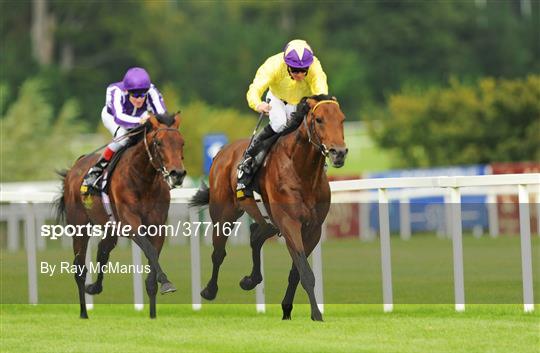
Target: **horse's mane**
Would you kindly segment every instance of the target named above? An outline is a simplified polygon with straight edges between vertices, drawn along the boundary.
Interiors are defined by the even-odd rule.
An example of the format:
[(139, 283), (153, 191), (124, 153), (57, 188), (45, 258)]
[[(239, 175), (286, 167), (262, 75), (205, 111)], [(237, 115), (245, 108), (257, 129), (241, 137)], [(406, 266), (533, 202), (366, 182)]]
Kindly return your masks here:
[(323, 94), (319, 94), (321, 95), (315, 95), (307, 97), (303, 97), (297, 106), (297, 107), (296, 111), (291, 114), (291, 117), (296, 120), (297, 119), (303, 119), (308, 112), (309, 112), (310, 108), (309, 104), (307, 102), (308, 99), (313, 99), (317, 101), (330, 100), (335, 100), (335, 97), (334, 97), (330, 95)]
[[(150, 121), (146, 121), (145, 125), (140, 125), (130, 130), (130, 133), (133, 133), (133, 136), (131, 138), (131, 142), (130, 146), (134, 145), (141, 141), (144, 135), (143, 131), (152, 131), (153, 127)], [(163, 114), (159, 114), (155, 115), (156, 119), (159, 123), (164, 124), (169, 127), (173, 125), (175, 121), (175, 113), (169, 114), (167, 111)]]

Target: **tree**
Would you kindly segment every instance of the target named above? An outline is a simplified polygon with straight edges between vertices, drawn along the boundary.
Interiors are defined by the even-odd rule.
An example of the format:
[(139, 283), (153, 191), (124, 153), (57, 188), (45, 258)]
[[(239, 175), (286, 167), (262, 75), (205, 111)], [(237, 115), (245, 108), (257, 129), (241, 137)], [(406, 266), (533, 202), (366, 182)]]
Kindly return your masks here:
[(487, 78), (479, 80), (473, 85), (462, 84), (456, 79), (451, 80), (449, 87), (424, 89), (407, 88), (400, 93), (391, 96), (387, 107), (368, 113), (372, 135), (382, 147), (391, 149), (398, 155), (403, 167), (426, 167), (446, 165), (536, 160), (540, 160), (540, 140), (537, 135), (540, 130), (540, 75), (531, 75), (522, 80), (511, 80)]
[(25, 82), (21, 88), (17, 99), (8, 109), (6, 115), (1, 118), (0, 141), (1, 141), (0, 156), (1, 163), (0, 178), (1, 182), (23, 180), (50, 180), (55, 178), (55, 169), (62, 169), (70, 165), (80, 152), (73, 149), (65, 141), (73, 141), (75, 136), (84, 131), (84, 126), (75, 121), (80, 111), (75, 100), (68, 100), (57, 113), (45, 98), (44, 93), (47, 89), (46, 85), (39, 79), (30, 79)]

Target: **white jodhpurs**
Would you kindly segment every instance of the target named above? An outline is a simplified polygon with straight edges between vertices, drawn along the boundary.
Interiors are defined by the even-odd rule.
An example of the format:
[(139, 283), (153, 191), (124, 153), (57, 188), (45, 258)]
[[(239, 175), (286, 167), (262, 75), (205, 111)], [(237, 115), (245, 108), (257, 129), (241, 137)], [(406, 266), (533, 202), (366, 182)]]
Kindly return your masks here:
[(273, 95), (269, 90), (266, 96), (269, 101), (269, 104), (271, 107), (269, 114), (270, 125), (273, 131), (277, 133), (281, 132), (285, 128), (287, 121), (291, 118), (291, 114), (296, 111), (296, 105), (291, 104), (287, 104), (283, 101)]

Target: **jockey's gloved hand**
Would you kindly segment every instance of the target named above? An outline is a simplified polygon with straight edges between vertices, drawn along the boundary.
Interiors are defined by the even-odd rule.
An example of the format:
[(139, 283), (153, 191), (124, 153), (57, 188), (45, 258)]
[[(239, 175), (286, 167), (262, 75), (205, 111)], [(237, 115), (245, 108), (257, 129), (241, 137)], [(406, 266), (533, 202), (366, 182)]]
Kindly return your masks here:
[(271, 109), (271, 105), (266, 102), (260, 102), (256, 107), (257, 112), (262, 113), (264, 113), (268, 115), (268, 114)]
[(148, 112), (144, 112), (139, 123), (140, 125), (144, 125), (150, 116)]

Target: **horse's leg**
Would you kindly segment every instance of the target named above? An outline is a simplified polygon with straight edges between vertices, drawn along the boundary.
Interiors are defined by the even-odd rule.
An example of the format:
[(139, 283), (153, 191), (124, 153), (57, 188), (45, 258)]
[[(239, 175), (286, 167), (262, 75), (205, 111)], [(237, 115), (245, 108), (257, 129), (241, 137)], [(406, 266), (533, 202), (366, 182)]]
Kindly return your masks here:
[[(293, 262), (289, 275), (288, 280), (288, 286), (284, 297), (282, 303), (283, 320), (290, 320), (293, 307), (293, 303), (295, 294), (300, 278), (297, 268)], [(308, 257), (311, 253), (317, 244), (320, 238), (321, 231), (321, 227), (319, 227), (313, 231), (313, 237), (309, 238), (308, 242), (304, 244), (306, 253)]]
[(79, 297), (80, 307), (80, 318), (87, 319), (88, 317), (86, 306), (85, 293), (85, 282), (87, 270), (86, 267), (86, 256), (87, 246), (89, 239), (88, 235), (83, 230), (83, 236), (77, 236), (73, 237), (73, 249), (75, 256), (73, 264), (76, 266), (75, 279), (77, 284)]
[(322, 315), (317, 305), (314, 291), (315, 279), (313, 272), (308, 262), (304, 246), (302, 239), (301, 226), (300, 222), (291, 218), (287, 214), (283, 214), (283, 217), (276, 217), (280, 224), (280, 229), (283, 230), (289, 252), (294, 264), (298, 271), (301, 283), (307, 294), (310, 301), (311, 309), (311, 318), (315, 321), (322, 321)]
[(261, 261), (260, 255), (262, 246), (266, 240), (276, 234), (277, 230), (271, 225), (265, 222), (261, 224), (253, 223), (250, 227), (250, 244), (252, 251), (252, 259), (253, 265), (251, 274), (249, 276), (245, 276), (240, 282), (240, 287), (245, 290), (251, 290), (257, 286), (258, 284), (262, 282), (262, 276), (260, 267)]
[[(145, 285), (147, 293), (149, 297), (150, 318), (156, 318), (156, 305), (157, 283), (157, 279), (156, 272), (152, 267), (151, 270), (147, 277), (145, 281)], [(151, 241), (159, 256), (165, 239), (159, 235), (155, 237), (151, 237)]]
[(291, 314), (293, 307), (293, 303), (296, 290), (300, 279), (299, 274), (297, 268), (293, 262), (288, 278), (288, 284), (285, 295), (282, 301), (282, 307), (283, 315), (282, 320), (291, 320)]
[[(210, 210), (210, 214), (214, 224), (218, 224), (218, 227), (213, 227), (213, 252), (211, 256), (213, 267), (211, 278), (204, 289), (200, 293), (202, 297), (208, 300), (214, 300), (218, 291), (218, 276), (220, 267), (226, 255), (225, 247), (228, 237), (223, 234), (231, 234), (233, 222), (235, 222), (241, 214), (233, 205), (218, 205), (214, 208), (211, 204)], [(223, 232), (227, 227), (230, 231), (228, 232)], [(219, 208), (224, 207), (224, 210)]]
[(122, 223), (130, 225), (132, 234), (131, 239), (140, 247), (148, 261), (148, 262), (152, 269), (156, 271), (156, 277), (158, 282), (161, 283), (161, 293), (163, 294), (176, 291), (176, 289), (172, 283), (168, 280), (159, 263), (158, 258), (158, 253), (146, 235), (139, 234), (140, 227), (142, 223), (140, 217), (132, 212), (128, 207), (122, 204), (123, 207), (118, 207), (118, 213), (123, 215)]
[[(99, 268), (108, 262), (110, 253), (113, 250), (117, 243), (118, 238), (115, 236), (107, 236), (99, 242), (98, 247), (96, 259), (97, 265)], [(86, 291), (88, 294), (95, 295), (101, 293), (103, 288), (102, 284), (104, 276), (103, 272), (99, 271), (95, 282), (86, 286)]]

